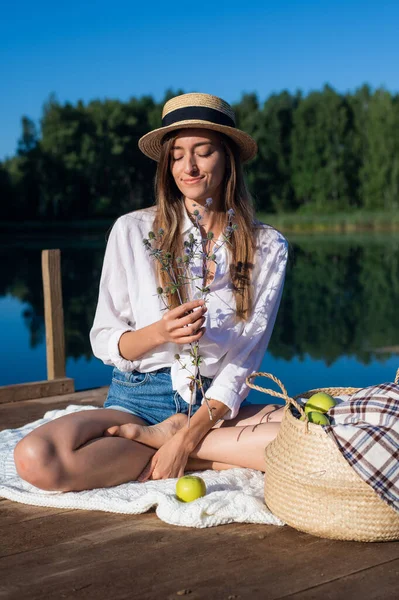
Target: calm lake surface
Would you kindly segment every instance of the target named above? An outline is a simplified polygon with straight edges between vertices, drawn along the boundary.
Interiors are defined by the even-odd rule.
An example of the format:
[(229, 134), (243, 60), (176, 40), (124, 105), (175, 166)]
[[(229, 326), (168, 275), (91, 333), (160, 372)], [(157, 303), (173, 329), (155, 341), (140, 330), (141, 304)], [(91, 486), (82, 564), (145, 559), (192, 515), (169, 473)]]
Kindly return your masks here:
[[(361, 387), (394, 379), (399, 363), (399, 234), (355, 234), (351, 235), (328, 235), (286, 236), (290, 243), (290, 256), (283, 298), (270, 345), (263, 359), (260, 371), (270, 372), (282, 380), (291, 396), (315, 387), (344, 386)], [(75, 380), (76, 391), (109, 384), (112, 368), (104, 365), (92, 356), (88, 335), (94, 316), (105, 243), (105, 232), (99, 236), (88, 236), (84, 239), (62, 236), (34, 241), (26, 239), (3, 239), (0, 246), (0, 385), (41, 380), (46, 378), (45, 340), (40, 250), (51, 248), (61, 248), (63, 296), (67, 357), (66, 375)], [(255, 403), (265, 403), (273, 400), (260, 392), (251, 391), (248, 399)], [(277, 388), (269, 379), (257, 379), (259, 385)]]

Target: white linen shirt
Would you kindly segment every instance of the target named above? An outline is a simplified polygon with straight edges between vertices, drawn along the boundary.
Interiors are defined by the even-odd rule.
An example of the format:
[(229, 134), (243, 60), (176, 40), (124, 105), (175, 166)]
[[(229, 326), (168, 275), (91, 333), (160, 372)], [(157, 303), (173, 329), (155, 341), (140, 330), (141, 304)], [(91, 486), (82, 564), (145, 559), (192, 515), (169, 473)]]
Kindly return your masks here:
[[(252, 274), (254, 307), (252, 315), (247, 322), (235, 322), (235, 302), (229, 270), (229, 254), (225, 244), (218, 248), (217, 242), (214, 249), (216, 256), (216, 270), (206, 302), (208, 310), (205, 314), (205, 332), (199, 343), (199, 352), (203, 359), (200, 368), (201, 375), (214, 379), (205, 396), (223, 402), (229, 409), (223, 419), (232, 419), (237, 415), (240, 405), (250, 391), (245, 381), (247, 376), (258, 370), (271, 336), (279, 306), (283, 289), (288, 250), (288, 244), (281, 234), (268, 225), (257, 223), (256, 234), (256, 247)], [(189, 370), (193, 371), (188, 345), (166, 343), (132, 361), (124, 359), (119, 352), (119, 341), (122, 333), (141, 329), (161, 319), (165, 308), (156, 290), (158, 286), (155, 261), (143, 244), (143, 240), (152, 229), (156, 206), (129, 213), (117, 219), (111, 231), (107, 244), (100, 283), (98, 303), (90, 338), (94, 355), (108, 365), (112, 365), (125, 372), (135, 370), (147, 372), (170, 366), (172, 384), (186, 402), (190, 402), (189, 374), (174, 357), (177, 353)], [(199, 240), (200, 234), (184, 209), (184, 220), (182, 224), (183, 240), (191, 233)], [(202, 272), (202, 260), (199, 256), (190, 270), (199, 277)]]

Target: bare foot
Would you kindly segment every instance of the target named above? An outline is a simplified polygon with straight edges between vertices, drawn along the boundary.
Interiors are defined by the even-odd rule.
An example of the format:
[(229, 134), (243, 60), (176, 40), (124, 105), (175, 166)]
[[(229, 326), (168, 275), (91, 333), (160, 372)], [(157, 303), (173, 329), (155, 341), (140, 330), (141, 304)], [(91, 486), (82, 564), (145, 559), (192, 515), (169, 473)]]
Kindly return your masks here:
[(187, 421), (187, 416), (180, 414), (176, 414), (159, 424), (151, 426), (145, 426), (129, 423), (119, 426), (112, 426), (105, 431), (105, 436), (110, 436), (121, 437), (137, 441), (153, 448), (158, 449), (167, 441), (172, 438), (175, 433), (184, 426)]

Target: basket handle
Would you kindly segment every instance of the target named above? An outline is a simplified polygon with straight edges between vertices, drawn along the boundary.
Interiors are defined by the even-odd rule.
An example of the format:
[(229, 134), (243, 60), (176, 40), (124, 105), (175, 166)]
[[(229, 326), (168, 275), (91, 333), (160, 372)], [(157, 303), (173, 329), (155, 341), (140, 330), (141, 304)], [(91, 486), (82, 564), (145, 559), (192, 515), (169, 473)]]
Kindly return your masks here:
[(396, 373), (395, 381), (394, 382), (395, 384), (399, 384), (399, 367)]
[[(285, 409), (287, 410), (290, 404), (293, 404), (302, 416), (305, 414), (303, 408), (293, 398), (289, 397), (287, 391), (284, 386), (282, 382), (276, 377), (270, 373), (260, 372), (254, 372), (246, 378), (246, 382), (249, 387), (256, 390), (270, 395), (276, 397), (282, 398), (285, 402)], [(259, 376), (263, 376), (268, 378), (272, 380), (279, 386), (282, 391), (282, 393), (269, 389), (258, 386), (252, 383), (251, 380)], [(398, 378), (399, 376), (399, 369), (398, 371)]]

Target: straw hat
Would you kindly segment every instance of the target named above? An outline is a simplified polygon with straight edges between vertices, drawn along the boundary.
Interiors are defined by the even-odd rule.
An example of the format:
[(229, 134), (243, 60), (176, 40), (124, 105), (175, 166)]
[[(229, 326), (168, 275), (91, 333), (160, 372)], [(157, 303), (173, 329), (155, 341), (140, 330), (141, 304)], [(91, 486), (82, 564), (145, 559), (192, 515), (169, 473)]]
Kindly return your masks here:
[(188, 93), (170, 99), (164, 106), (162, 114), (162, 127), (154, 130), (143, 136), (138, 143), (140, 150), (146, 155), (155, 161), (159, 161), (163, 138), (168, 132), (185, 128), (198, 128), (216, 131), (223, 133), (233, 140), (239, 148), (241, 159), (244, 163), (253, 158), (257, 152), (257, 144), (251, 136), (235, 127), (235, 115), (230, 105), (220, 98), (208, 94), (198, 93)]

